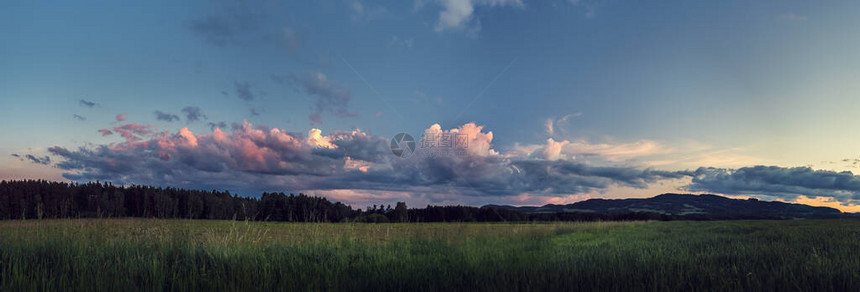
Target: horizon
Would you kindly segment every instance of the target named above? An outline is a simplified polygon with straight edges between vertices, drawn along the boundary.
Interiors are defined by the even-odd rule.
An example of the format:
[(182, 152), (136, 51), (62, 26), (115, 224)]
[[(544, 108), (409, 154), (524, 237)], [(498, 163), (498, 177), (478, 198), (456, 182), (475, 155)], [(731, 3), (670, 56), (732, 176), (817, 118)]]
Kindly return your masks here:
[[(31, 182), (61, 183), (68, 184), (68, 186), (83, 186), (93, 184), (126, 190), (138, 187), (147, 188), (170, 189), (182, 191), (200, 192), (204, 193), (215, 192), (225, 192), (229, 195), (235, 198), (245, 198), (259, 200), (267, 194), (271, 195), (278, 194), (291, 196), (306, 196), (325, 199), (332, 203), (341, 203), (358, 211), (369, 209), (373, 206), (374, 211), (378, 205), (380, 210), (384, 209), (386, 204), (376, 204), (369, 202), (365, 205), (354, 205), (338, 201), (331, 198), (309, 194), (280, 191), (265, 191), (257, 195), (244, 195), (232, 192), (229, 190), (216, 190), (192, 189), (130, 184), (132, 185), (115, 185), (109, 182), (92, 181), (88, 182), (67, 182), (38, 179), (28, 180), (0, 180), (0, 183), (11, 184)], [(416, 206), (404, 205), (409, 209), (415, 209), (419, 210), (431, 207), (463, 207), (474, 208), (497, 207), (532, 208), (537, 208), (551, 206), (565, 206), (587, 201), (592, 200), (606, 200), (615, 201), (631, 199), (654, 199), (658, 197), (669, 195), (680, 196), (690, 196), (695, 197), (706, 196), (717, 197), (730, 200), (746, 201), (751, 200), (768, 203), (775, 203), (796, 204), (818, 208), (827, 208), (835, 210), (845, 215), (860, 214), (860, 212), (848, 212), (827, 206), (816, 206), (793, 202), (787, 202), (779, 200), (761, 200), (751, 197), (741, 198), (709, 193), (661, 193), (649, 197), (635, 198), (591, 198), (571, 203), (560, 204), (528, 205), (498, 204), (471, 205), (455, 204)], [(663, 214), (658, 212), (639, 211), (644, 213)], [(530, 212), (515, 209), (508, 209), (526, 213)], [(590, 213), (580, 211), (571, 213)], [(397, 202), (394, 204), (399, 205), (405, 202)], [(559, 211), (555, 214), (567, 213)], [(392, 204), (387, 204), (389, 210)]]
[(92, 181), (222, 191), (258, 198), (262, 192), (304, 193), (355, 206), (368, 204), (536, 206), (573, 203), (590, 199), (646, 198), (668, 193), (711, 194), (740, 199), (752, 198), (835, 208), (843, 212), (860, 212), (860, 140), (849, 134), (860, 121), (857, 78), (860, 74), (860, 51), (849, 49), (860, 44), (858, 2), (840, 1), (824, 7), (801, 1), (693, 3), (683, 2), (474, 0), (470, 1), (325, 1), (309, 3), (198, 1), (169, 5), (165, 2), (55, 5), (28, 1), (6, 3), (0, 13), (5, 46), (0, 47), (0, 92), (4, 105), (0, 113), (0, 180), (38, 179), (82, 183)]

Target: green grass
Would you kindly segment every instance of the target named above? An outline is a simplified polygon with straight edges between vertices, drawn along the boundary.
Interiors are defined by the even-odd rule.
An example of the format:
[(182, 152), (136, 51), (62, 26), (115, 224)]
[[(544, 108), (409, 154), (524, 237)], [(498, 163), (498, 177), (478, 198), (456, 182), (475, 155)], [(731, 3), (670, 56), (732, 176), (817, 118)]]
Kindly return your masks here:
[(372, 290), (766, 290), (860, 290), (860, 220), (753, 221), (503, 224), (295, 224), (219, 221), (117, 219), (109, 220), (85, 219), (80, 220), (0, 221), (0, 290)]

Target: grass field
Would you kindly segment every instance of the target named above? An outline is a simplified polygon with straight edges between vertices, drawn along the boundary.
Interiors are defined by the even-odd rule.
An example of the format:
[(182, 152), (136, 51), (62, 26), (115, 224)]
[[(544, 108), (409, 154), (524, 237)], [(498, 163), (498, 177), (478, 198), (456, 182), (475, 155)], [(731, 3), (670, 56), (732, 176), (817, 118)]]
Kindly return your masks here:
[(0, 290), (273, 290), (594, 290), (856, 290), (860, 289), (860, 221), (853, 220), (621, 222), (517, 224), (293, 224), (249, 222), (122, 219), (107, 220), (85, 219), (78, 220), (0, 221)]

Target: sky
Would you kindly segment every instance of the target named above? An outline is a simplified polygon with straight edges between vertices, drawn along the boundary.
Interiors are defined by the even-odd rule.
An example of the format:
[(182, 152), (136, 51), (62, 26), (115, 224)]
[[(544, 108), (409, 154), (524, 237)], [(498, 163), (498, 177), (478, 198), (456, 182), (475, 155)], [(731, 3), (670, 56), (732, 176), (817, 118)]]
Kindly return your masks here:
[(854, 174), (860, 161), (860, 138), (853, 132), (860, 121), (860, 32), (860, 2), (831, 1), (824, 5), (807, 1), (597, 1), (457, 0), (371, 1), (148, 1), (137, 3), (110, 1), (3, 1), (0, 11), (0, 179), (42, 179), (83, 182), (92, 181), (223, 190), (254, 197), (265, 191), (304, 192), (359, 206), (403, 201), (412, 206), (459, 204), (479, 206), (486, 204), (534, 205), (571, 203), (591, 198), (643, 198), (667, 192), (708, 193), (836, 207), (843, 211), (860, 212), (860, 177)]

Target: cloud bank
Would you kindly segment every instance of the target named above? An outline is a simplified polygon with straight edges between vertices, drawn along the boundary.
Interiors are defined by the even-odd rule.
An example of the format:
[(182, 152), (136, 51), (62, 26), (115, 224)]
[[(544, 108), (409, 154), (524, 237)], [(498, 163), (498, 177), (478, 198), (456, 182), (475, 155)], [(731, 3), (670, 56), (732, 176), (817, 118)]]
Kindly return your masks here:
[(685, 172), (671, 172), (620, 166), (594, 166), (575, 161), (547, 159), (533, 155), (505, 155), (493, 149), (493, 133), (474, 123), (469, 123), (453, 129), (443, 129), (438, 123), (426, 129), (414, 154), (404, 159), (394, 155), (389, 148), (389, 140), (360, 131), (336, 131), (326, 134), (315, 128), (304, 134), (245, 123), (235, 124), (230, 134), (216, 126), (211, 133), (198, 135), (183, 127), (178, 133), (157, 132), (147, 125), (129, 124), (112, 128), (126, 141), (107, 145), (86, 146), (75, 149), (51, 147), (48, 152), (61, 158), (56, 167), (65, 170), (64, 177), (77, 181), (106, 180), (121, 184), (147, 184), (202, 188), (225, 188), (253, 193), (262, 191), (303, 190), (349, 190), (371, 192), (398, 192), (476, 197), (481, 196), (519, 196), (526, 193), (552, 197), (566, 197), (574, 194), (598, 191), (615, 185), (645, 188), (651, 183), (691, 175)]
[(443, 129), (438, 123), (428, 127), (416, 142), (415, 152), (403, 159), (391, 152), (389, 139), (357, 130), (323, 133), (319, 128), (299, 133), (247, 123), (235, 124), (226, 132), (226, 123), (210, 123), (211, 133), (196, 134), (187, 128), (180, 129), (178, 133), (154, 130), (151, 125), (128, 124), (98, 131), (105, 135), (116, 133), (123, 138), (122, 142), (69, 149), (57, 146), (49, 148), (49, 152), (60, 159), (25, 157), (35, 163), (52, 164), (64, 171), (64, 178), (82, 182), (96, 180), (111, 181), (117, 184), (145, 184), (207, 189), (224, 188), (253, 195), (263, 191), (308, 191), (342, 195), (353, 194), (361, 198), (409, 196), (471, 202), (490, 197), (494, 200), (558, 202), (602, 192), (614, 187), (645, 189), (664, 182), (686, 180), (685, 190), (733, 195), (763, 195), (793, 201), (801, 197), (832, 199), (844, 204), (860, 204), (860, 178), (850, 172), (837, 172), (800, 167), (755, 166), (734, 169), (703, 167), (693, 170), (668, 171), (613, 163), (594, 164), (578, 160), (583, 155), (622, 156), (653, 152), (649, 146), (596, 146), (548, 139), (546, 144), (517, 148), (503, 154), (493, 148), (494, 133), (475, 123), (468, 123), (452, 129)]
[(838, 172), (825, 170), (814, 170), (808, 167), (796, 167), (790, 168), (774, 166), (755, 166), (735, 169), (711, 168), (700, 168), (695, 171), (693, 179), (688, 189), (695, 191), (703, 191), (736, 195), (766, 195), (780, 198), (791, 201), (796, 200), (800, 195), (812, 198), (821, 197), (832, 198), (843, 203), (860, 204), (860, 178), (849, 171)]

